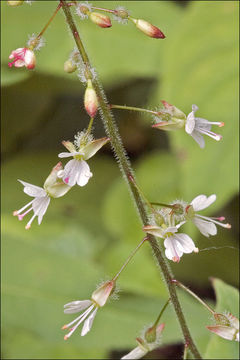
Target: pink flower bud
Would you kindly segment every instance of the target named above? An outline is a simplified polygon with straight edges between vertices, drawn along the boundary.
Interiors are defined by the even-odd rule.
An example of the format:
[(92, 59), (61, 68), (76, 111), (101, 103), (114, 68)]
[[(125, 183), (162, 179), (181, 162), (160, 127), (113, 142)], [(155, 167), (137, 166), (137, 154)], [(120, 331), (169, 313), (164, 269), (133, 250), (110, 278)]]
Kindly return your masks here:
[(110, 18), (106, 15), (95, 12), (91, 12), (89, 15), (90, 20), (97, 25), (103, 28), (107, 28), (112, 26)]
[(23, 4), (23, 0), (19, 0), (13, 1), (9, 0), (8, 2), (7, 0), (8, 5), (9, 5), (14, 7), (15, 5), (15, 7)]
[(142, 19), (132, 19), (138, 29), (144, 33), (148, 36), (154, 38), (159, 38), (164, 39), (165, 37), (165, 36), (161, 30), (155, 26), (146, 21)]
[(93, 87), (92, 82), (91, 80), (88, 80), (88, 82), (84, 97), (84, 105), (87, 112), (91, 118), (94, 118), (97, 112), (98, 108), (98, 102), (97, 95)]
[(8, 66), (11, 67), (14, 65), (16, 68), (25, 66), (28, 69), (34, 69), (36, 64), (36, 58), (34, 52), (28, 48), (19, 48), (17, 49), (12, 51), (12, 52), (9, 57), (9, 59), (13, 59), (12, 61), (8, 63)]
[(165, 36), (161, 30), (155, 26), (144, 20), (140, 19), (132, 19), (132, 20), (138, 29), (142, 31), (146, 35), (156, 39), (164, 39), (165, 37)]

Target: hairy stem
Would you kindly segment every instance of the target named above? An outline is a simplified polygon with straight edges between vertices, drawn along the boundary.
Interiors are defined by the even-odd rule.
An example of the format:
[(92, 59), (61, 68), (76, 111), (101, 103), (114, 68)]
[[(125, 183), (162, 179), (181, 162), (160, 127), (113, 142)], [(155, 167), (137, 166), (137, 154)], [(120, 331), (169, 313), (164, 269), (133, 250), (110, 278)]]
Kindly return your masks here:
[[(111, 112), (105, 94), (97, 78), (92, 79), (93, 85), (98, 97), (100, 113), (106, 131), (111, 140), (111, 144), (118, 161), (119, 166), (128, 185), (143, 224), (144, 225), (148, 225), (148, 217), (146, 209), (140, 193), (131, 180), (130, 182), (130, 177), (134, 178), (134, 174), (121, 140), (118, 129)], [(148, 238), (154, 254), (160, 267), (168, 288), (171, 301), (173, 305), (186, 343), (189, 343), (189, 349), (192, 353), (195, 359), (201, 359), (201, 356), (191, 336), (177, 296), (175, 285), (172, 281), (173, 277), (168, 263), (162, 253), (162, 249), (158, 245), (157, 241), (154, 237), (149, 235)], [(60, 0), (63, 10), (65, 14), (67, 23), (72, 33), (83, 62), (87, 68), (91, 69), (91, 65), (87, 53), (80, 37), (74, 21), (69, 8), (65, 0)]]

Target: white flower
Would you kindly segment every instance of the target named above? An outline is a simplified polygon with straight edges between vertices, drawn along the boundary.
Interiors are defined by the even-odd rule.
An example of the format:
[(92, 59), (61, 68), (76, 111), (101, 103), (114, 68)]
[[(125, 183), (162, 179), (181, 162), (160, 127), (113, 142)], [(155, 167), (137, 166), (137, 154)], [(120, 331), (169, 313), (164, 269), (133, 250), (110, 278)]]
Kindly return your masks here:
[(84, 310), (86, 311), (71, 322), (61, 328), (66, 329), (70, 327), (68, 334), (64, 336), (65, 341), (69, 338), (82, 322), (84, 322), (84, 324), (81, 332), (81, 336), (85, 336), (91, 329), (93, 322), (99, 307), (103, 307), (114, 289), (115, 285), (115, 281), (108, 281), (94, 291), (92, 295), (91, 300), (75, 301), (69, 303), (64, 305), (64, 313), (69, 314), (79, 312)]
[(228, 313), (224, 315), (222, 314), (215, 314), (215, 320), (216, 318), (218, 324), (213, 326), (207, 326), (208, 330), (209, 330), (214, 333), (223, 338), (229, 340), (234, 340), (239, 342), (239, 320), (234, 316), (230, 313)]
[(71, 152), (63, 152), (58, 155), (60, 158), (73, 157), (66, 165), (64, 169), (58, 172), (58, 177), (62, 178), (65, 183), (72, 187), (76, 184), (80, 186), (86, 185), (93, 174), (92, 174), (88, 165), (86, 161), (90, 158), (95, 155), (98, 150), (109, 141), (109, 138), (103, 138), (96, 140), (92, 140), (92, 138), (84, 132), (80, 132), (75, 138), (74, 144), (69, 141), (62, 141), (63, 145)]
[(213, 125), (217, 125), (220, 127), (224, 126), (224, 122), (209, 122), (208, 120), (201, 118), (195, 117), (195, 113), (198, 109), (197, 105), (192, 105), (192, 110), (193, 111), (188, 114), (185, 126), (185, 131), (194, 138), (194, 140), (198, 143), (201, 148), (204, 148), (205, 144), (204, 138), (203, 138), (202, 134), (206, 135), (218, 141), (222, 139), (222, 136), (211, 131), (212, 124)]
[(149, 225), (144, 227), (143, 230), (153, 235), (164, 239), (164, 245), (166, 249), (165, 254), (167, 258), (175, 262), (179, 262), (181, 257), (184, 253), (199, 252), (198, 248), (196, 248), (194, 243), (190, 237), (186, 234), (182, 233), (177, 233), (180, 226), (181, 226), (186, 222), (184, 221), (174, 226), (172, 226), (165, 228), (162, 227)]
[[(38, 224), (40, 225), (42, 221), (42, 219), (44, 215), (45, 214), (50, 202), (50, 198), (44, 189), (40, 187), (36, 186), (20, 180), (17, 180), (22, 183), (24, 187), (24, 192), (28, 195), (35, 198), (19, 210), (13, 212), (13, 215), (18, 217), (19, 220), (22, 220), (24, 216), (30, 212), (32, 210), (34, 214), (30, 220), (25, 227), (25, 229), (29, 229), (31, 226), (31, 224), (35, 217), (38, 217)], [(26, 210), (25, 212), (23, 211)]]
[(197, 226), (199, 230), (204, 236), (209, 237), (209, 235), (216, 235), (217, 233), (217, 228), (215, 224), (216, 224), (225, 228), (231, 228), (231, 224), (225, 224), (220, 222), (226, 219), (223, 217), (216, 218), (203, 216), (195, 213), (197, 211), (203, 210), (204, 209), (211, 205), (216, 199), (216, 195), (212, 193), (212, 195), (208, 197), (205, 195), (200, 195), (193, 199), (191, 203), (187, 206), (185, 210), (189, 219), (193, 221), (193, 223)]
[(61, 162), (54, 166), (50, 174), (45, 181), (43, 188), (39, 187), (23, 181), (17, 180), (22, 183), (24, 187), (24, 192), (28, 195), (35, 198), (19, 210), (13, 212), (13, 216), (18, 216), (18, 219), (21, 220), (31, 211), (33, 211), (33, 215), (32, 217), (25, 227), (25, 229), (29, 229), (35, 217), (38, 217), (38, 224), (40, 225), (43, 217), (49, 205), (51, 197), (56, 198), (60, 197), (64, 195), (69, 191), (71, 187), (67, 185), (57, 178), (57, 174), (62, 168)]

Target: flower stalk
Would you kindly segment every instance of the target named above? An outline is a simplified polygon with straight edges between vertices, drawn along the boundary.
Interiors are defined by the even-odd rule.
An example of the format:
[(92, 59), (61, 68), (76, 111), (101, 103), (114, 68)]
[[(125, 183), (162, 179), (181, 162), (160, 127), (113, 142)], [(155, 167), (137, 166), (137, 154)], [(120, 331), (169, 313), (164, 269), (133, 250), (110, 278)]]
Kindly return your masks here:
[[(129, 179), (129, 175), (134, 178), (134, 174), (121, 140), (117, 127), (108, 105), (105, 94), (99, 82), (97, 79), (92, 79), (94, 88), (98, 97), (100, 114), (106, 131), (111, 140), (111, 144), (119, 163), (120, 168), (129, 187), (143, 224), (148, 225), (148, 216), (141, 195), (138, 190)], [(189, 344), (189, 349), (197, 360), (202, 358), (192, 338), (184, 317), (177, 295), (175, 286), (172, 282), (173, 277), (169, 266), (162, 253), (162, 249), (158, 245), (157, 241), (151, 234), (149, 237), (149, 242), (160, 267), (168, 288), (170, 297), (180, 324), (185, 341)], [(83, 61), (87, 68), (92, 68), (86, 51), (79, 34), (69, 8), (65, 0), (60, 0), (60, 3), (65, 14), (66, 21), (71, 31)]]

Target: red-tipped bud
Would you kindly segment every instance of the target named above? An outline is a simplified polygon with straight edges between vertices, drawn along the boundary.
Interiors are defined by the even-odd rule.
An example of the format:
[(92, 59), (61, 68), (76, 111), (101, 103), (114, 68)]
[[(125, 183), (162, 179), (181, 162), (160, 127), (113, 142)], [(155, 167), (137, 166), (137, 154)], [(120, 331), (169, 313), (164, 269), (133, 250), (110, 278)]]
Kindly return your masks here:
[(84, 105), (87, 112), (91, 118), (94, 118), (97, 112), (98, 108), (98, 102), (97, 95), (93, 87), (92, 82), (91, 80), (88, 80), (87, 88), (86, 89), (84, 99)]
[(164, 39), (165, 37), (165, 36), (161, 30), (155, 26), (148, 22), (142, 19), (132, 19), (138, 29), (144, 33), (148, 36), (154, 38), (159, 38)]
[(19, 0), (13, 1), (9, 0), (8, 2), (7, 0), (8, 5), (9, 5), (14, 7), (15, 5), (15, 7), (23, 4), (23, 0)]
[(112, 26), (110, 18), (106, 15), (95, 12), (91, 12), (89, 15), (90, 20), (97, 25), (103, 28), (107, 28)]

